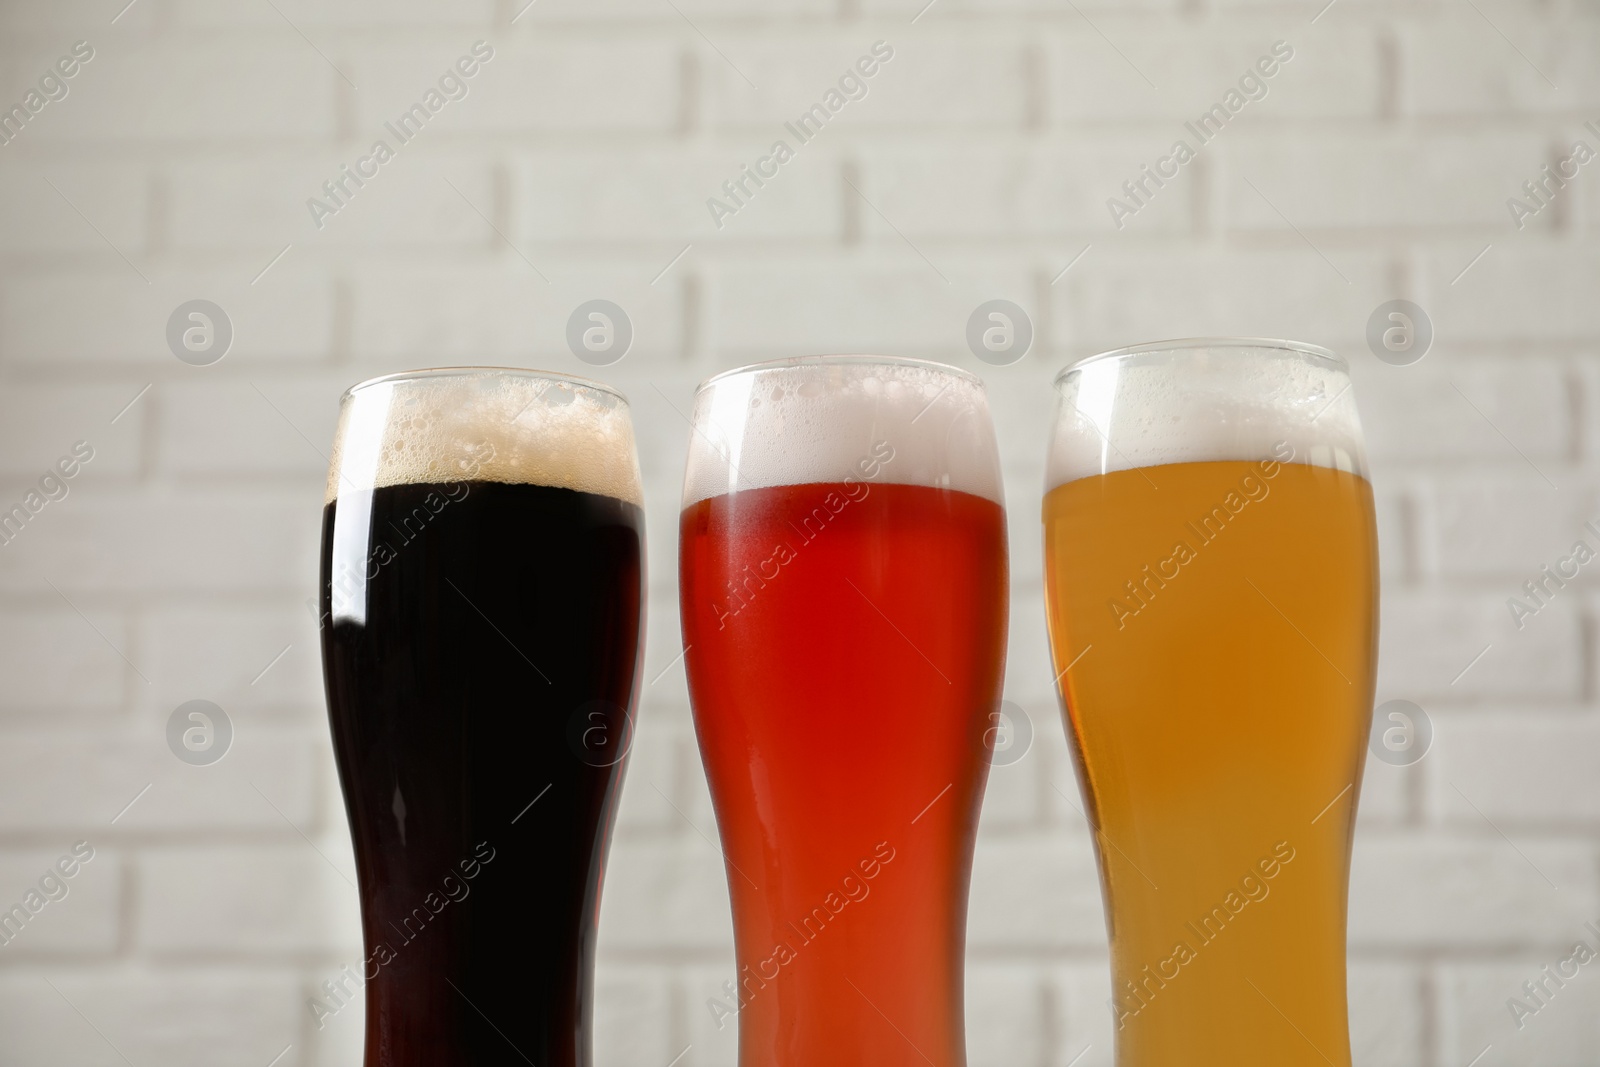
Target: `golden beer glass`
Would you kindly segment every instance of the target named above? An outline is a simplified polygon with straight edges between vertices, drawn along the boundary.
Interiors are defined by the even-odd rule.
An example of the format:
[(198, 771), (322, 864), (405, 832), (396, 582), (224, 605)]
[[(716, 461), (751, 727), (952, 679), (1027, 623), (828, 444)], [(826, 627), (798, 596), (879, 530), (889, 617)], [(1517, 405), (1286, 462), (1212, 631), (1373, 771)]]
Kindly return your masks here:
[(1298, 342), (1204, 338), (1143, 345), (1084, 359), (1059, 374), (1043, 511), (1048, 623), (1055, 670), (1099, 863), (1112, 959), (1112, 1004), (1119, 1067), (1350, 1067), (1345, 960), (1349, 858), (1374, 692), (1378, 582), (1373, 496), (1346, 363), (1327, 350)]

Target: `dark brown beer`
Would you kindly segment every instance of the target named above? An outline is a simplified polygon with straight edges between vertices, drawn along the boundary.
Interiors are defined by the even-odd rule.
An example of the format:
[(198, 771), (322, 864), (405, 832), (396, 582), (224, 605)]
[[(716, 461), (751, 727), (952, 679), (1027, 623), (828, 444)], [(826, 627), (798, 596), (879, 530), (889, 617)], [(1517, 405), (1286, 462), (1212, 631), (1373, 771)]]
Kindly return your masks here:
[(365, 949), (366, 1067), (436, 1067), (495, 1064), (586, 1065), (590, 1062), (591, 986), (601, 876), (631, 729), (641, 648), (644, 519), (637, 503), (572, 488), (478, 480), (383, 485), (375, 489), (342, 487), (325, 507), (321, 561), (322, 645), (332, 733), (358, 867)]

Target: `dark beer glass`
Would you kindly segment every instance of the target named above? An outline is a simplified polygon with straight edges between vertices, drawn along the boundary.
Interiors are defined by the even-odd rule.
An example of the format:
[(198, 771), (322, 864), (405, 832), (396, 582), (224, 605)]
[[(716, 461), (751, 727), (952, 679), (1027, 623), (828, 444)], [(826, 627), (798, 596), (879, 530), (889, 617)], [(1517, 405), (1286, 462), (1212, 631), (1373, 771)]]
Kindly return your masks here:
[(631, 423), (625, 398), (597, 383), (541, 372), (464, 368), (395, 375), (359, 384), (344, 395), (327, 484), (321, 555), (322, 652), (333, 740), (358, 866), (365, 954), (366, 1067), (449, 1067), (492, 1064), (587, 1065), (591, 1060), (592, 972), (601, 877), (637, 695), (644, 585), (642, 497)]

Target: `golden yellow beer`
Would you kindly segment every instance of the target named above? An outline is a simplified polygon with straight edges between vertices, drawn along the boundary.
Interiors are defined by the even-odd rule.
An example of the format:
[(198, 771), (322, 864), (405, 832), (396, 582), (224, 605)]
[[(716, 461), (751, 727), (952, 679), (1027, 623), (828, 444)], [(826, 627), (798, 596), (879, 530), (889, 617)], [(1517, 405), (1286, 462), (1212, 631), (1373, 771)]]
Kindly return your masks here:
[(1053, 656), (1099, 856), (1110, 936), (1118, 1067), (1348, 1067), (1350, 1063), (1345, 972), (1346, 903), (1352, 827), (1371, 714), (1376, 656), (1377, 557), (1371, 486), (1361, 474), (1302, 462), (1282, 445), (1261, 459), (1164, 463), (1073, 478), (1050, 490), (1044, 504), (1048, 615)]

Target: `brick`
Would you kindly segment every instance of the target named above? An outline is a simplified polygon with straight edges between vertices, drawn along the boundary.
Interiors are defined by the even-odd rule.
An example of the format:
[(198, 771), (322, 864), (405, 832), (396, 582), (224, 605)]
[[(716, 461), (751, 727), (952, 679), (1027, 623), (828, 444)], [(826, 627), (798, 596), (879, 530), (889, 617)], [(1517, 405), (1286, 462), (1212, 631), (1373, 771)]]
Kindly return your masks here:
[(666, 1063), (682, 1049), (672, 1047), (674, 1006), (670, 980), (663, 967), (619, 966), (602, 966), (595, 988), (595, 1062), (598, 1067), (627, 1067), (642, 1063)]
[[(550, 24), (638, 22), (655, 24), (659, 28), (670, 27), (674, 32), (684, 28), (684, 17), (649, 0), (621, 0), (601, 6), (586, 3), (582, 0), (542, 0), (534, 7), (523, 9), (522, 1), (513, 7), (526, 13), (518, 18), (515, 30), (527, 32), (525, 28), (542, 23)], [(739, 0), (675, 0), (675, 5), (683, 15), (698, 24), (704, 19), (728, 20), (747, 24), (794, 19), (833, 19), (838, 13), (837, 0), (775, 0), (755, 11)], [(721, 29), (718, 25), (707, 29)]]
[[(923, 17), (918, 19), (919, 28), (926, 21), (930, 27), (960, 28), (976, 19), (992, 19), (996, 15), (1025, 14), (1037, 17), (1059, 16), (1063, 10), (1045, 0), (938, 0), (937, 6), (929, 7)], [(1115, 3), (1110, 0), (1087, 0), (1077, 5), (1081, 10), (1117, 12), (1138, 11), (1174, 12), (1180, 9), (1179, 0), (1134, 0), (1130, 3)], [(925, 0), (863, 0), (863, 9), (870, 13), (886, 17), (914, 17), (924, 8)]]
[(152, 683), (135, 690), (141, 705), (164, 717), (183, 701), (199, 696), (216, 701), (247, 723), (261, 717), (280, 717), (298, 720), (319, 729), (325, 714), (317, 618), (303, 603), (285, 602), (281, 606), (254, 608), (215, 605), (165, 608), (147, 613), (141, 621), (139, 643), (144, 671)]
[(50, 592), (45, 575), (68, 594), (157, 589), (169, 591), (262, 590), (310, 595), (314, 594), (322, 487), (320, 483), (293, 492), (271, 489), (220, 489), (207, 492), (144, 494), (107, 490), (57, 514), (42, 512), (33, 523), (49, 522), (50, 538), (17, 539), (0, 560), (0, 588)]
[[(994, 743), (1004, 746), (998, 754), (1001, 759), (1016, 762), (999, 762), (991, 767), (981, 809), (981, 826), (1014, 829), (1040, 823), (1049, 807), (1047, 756), (1040, 754), (1051, 747), (1037, 735), (1040, 731), (1058, 729), (1056, 717), (1035, 714), (1026, 707), (1013, 701), (1013, 705), (1022, 711), (1021, 720), (1012, 722), (1010, 732)], [(1017, 758), (1017, 745), (1028, 745)], [(998, 729), (994, 724), (987, 729)]]
[(1482, 17), (1469, 12), (1453, 12), (1449, 17), (1424, 20), (1398, 29), (1402, 52), (1400, 93), (1404, 112), (1423, 116), (1493, 116), (1592, 109), (1600, 103), (1600, 80), (1589, 61), (1600, 34), (1600, 27), (1592, 17), (1554, 20), (1540, 24), (1495, 10)]
[[(895, 228), (912, 237), (996, 240), (1063, 234), (1107, 237), (1116, 230), (1106, 199), (1123, 196), (1121, 183), (1140, 178), (1140, 164), (1152, 162), (1165, 150), (1166, 144), (1147, 138), (1096, 142), (1088, 148), (1004, 148), (975, 154), (970, 148), (867, 150), (862, 157), (861, 193), (893, 223), (893, 228), (870, 209), (863, 211), (863, 232), (879, 239), (896, 239)], [(1193, 185), (1181, 179), (1151, 198), (1150, 210), (1139, 212), (1140, 233), (1182, 233), (1193, 227)]]
[(143, 386), (128, 378), (125, 384), (11, 385), (0, 401), (0, 478), (34, 482), (47, 471), (69, 456), (77, 441), (85, 441), (94, 451), (93, 455), (68, 482), (68, 494), (87, 482), (87, 476), (128, 476), (138, 472), (147, 411), (143, 403), (127, 406)]
[[(840, 179), (837, 153), (827, 149), (807, 149), (780, 167), (759, 185), (747, 177), (742, 192), (737, 192), (743, 166), (755, 172), (758, 161), (769, 154), (772, 141), (745, 136), (718, 149), (689, 153), (642, 150), (595, 152), (564, 150), (528, 157), (517, 170), (516, 191), (519, 204), (519, 231), (531, 245), (568, 241), (586, 246), (659, 243), (662, 267), (686, 244), (745, 242), (760, 239), (836, 239), (841, 228), (840, 201), (849, 191)], [(738, 200), (721, 189), (724, 182), (734, 183)], [(714, 215), (707, 202), (714, 197), (722, 208)]]
[[(81, 38), (88, 27), (83, 12), (69, 8), (19, 7), (0, 12), (0, 26), (13, 33), (33, 35), (38, 42), (34, 51), (39, 58), (40, 70), (58, 53), (63, 54), (69, 52), (71, 42)], [(151, 23), (147, 13), (136, 6), (117, 20), (116, 26), (122, 29), (148, 28)], [(107, 15), (107, 22), (115, 11)]]
[(65, 970), (0, 976), (0, 1024), (7, 1030), (7, 1062), (29, 1067), (69, 1062), (87, 1067), (126, 1067), (128, 1062), (186, 1067), (258, 1067), (293, 1045), (275, 1067), (301, 1067), (297, 986), (292, 972), (280, 967), (255, 965), (246, 973), (224, 968), (155, 968), (136, 966), (98, 973)]
[(130, 628), (120, 614), (99, 610), (87, 613), (88, 623), (58, 599), (55, 605), (25, 609), (15, 606), (0, 616), (0, 673), (8, 680), (0, 695), (0, 708), (15, 722), (20, 716), (94, 713), (104, 715), (120, 710), (130, 682), (136, 680), (127, 665), (105, 641), (121, 649), (129, 648)]
[[(1390, 827), (1411, 820), (1414, 814), (1413, 796), (1417, 793), (1417, 780), (1427, 772), (1416, 765), (1397, 766), (1386, 763), (1371, 755), (1370, 751), (1365, 759), (1358, 806), (1358, 834), (1368, 827)], [(1380, 724), (1375, 721), (1372, 728), (1376, 730), (1393, 726), (1392, 720)], [(1374, 706), (1381, 706), (1387, 698), (1380, 692)]]
[(1381, 599), (1379, 690), (1423, 703), (1433, 696), (1464, 699), (1511, 695), (1523, 700), (1556, 700), (1577, 695), (1581, 676), (1581, 645), (1576, 614), (1576, 598), (1552, 603), (1517, 632), (1504, 601), (1518, 590), (1508, 587), (1500, 594), (1435, 593), (1429, 596), (1394, 590)]
[(342, 391), (351, 384), (348, 370), (308, 378), (180, 381), (157, 387), (156, 398), (161, 414), (157, 448), (158, 469), (181, 476), (293, 475), (306, 489), (324, 484)]
[(1094, 855), (1085, 847), (1069, 848), (1059, 832), (986, 837), (978, 842), (973, 868), (968, 941), (975, 948), (1093, 948), (1105, 943)]
[[(305, 1030), (306, 1040), (295, 1052), (302, 1053), (305, 1067), (342, 1067), (363, 1061), (365, 1039), (365, 992), (358, 991), (333, 1015), (320, 1017), (321, 1029), (317, 1028), (315, 1021)], [(321, 994), (320, 983), (336, 975), (345, 962), (327, 965), (306, 981), (298, 1006), (302, 1019), (318, 1020), (319, 1016), (310, 1006), (310, 997)], [(358, 951), (352, 951), (349, 962), (353, 966), (361, 957)]]
[(1375, 463), (1430, 461), (1493, 460), (1518, 467), (1536, 482), (1537, 476), (1516, 453), (1517, 449), (1536, 462), (1569, 457), (1575, 449), (1575, 429), (1569, 397), (1575, 375), (1560, 361), (1528, 358), (1483, 360), (1426, 357), (1417, 364), (1395, 368), (1366, 358), (1365, 352), (1353, 352), (1352, 373), (1370, 459)]
[(360, 942), (358, 897), (355, 888), (306, 842), (297, 839), (291, 844), (273, 846), (155, 847), (142, 850), (136, 866), (142, 895), (134, 941), (142, 949), (155, 954), (249, 953), (258, 961), (310, 953), (335, 953), (337, 959), (358, 955)]
[[(375, 247), (490, 248), (502, 241), (482, 216), (496, 217), (496, 199), (490, 166), (481, 159), (432, 156), (417, 148), (403, 147), (386, 163), (369, 162), (362, 169), (377, 171), (364, 179), (357, 168), (370, 152), (371, 140), (363, 139), (341, 148), (305, 152), (290, 160), (278, 156), (235, 163), (208, 162), (176, 167), (169, 173), (169, 230), (172, 247), (182, 250), (258, 248), (263, 267), (286, 243), (298, 245), (309, 255), (323, 249), (369, 250)], [(323, 209), (313, 213), (308, 203), (314, 198)], [(325, 191), (326, 183), (334, 184), (335, 194)]]
[(1111, 1067), (1114, 1063), (1114, 1017), (1109, 1006), (1111, 999), (1110, 961), (1102, 955), (1097, 961), (1055, 968), (1054, 985), (1062, 1023), (1057, 1058), (1065, 1063), (1078, 1056), (1076, 1067)]
[(1600, 819), (1600, 789), (1591, 770), (1600, 755), (1600, 722), (1568, 715), (1508, 711), (1493, 713), (1436, 717), (1436, 749), (1431, 758), (1429, 806), (1435, 819), (1474, 829), (1483, 828), (1485, 818), (1502, 827), (1519, 824), (1587, 826)]
[[(618, 840), (612, 847), (602, 904), (601, 926), (610, 928), (609, 942), (617, 949), (682, 950), (719, 947), (731, 943), (731, 920), (721, 857), (717, 848), (694, 832), (648, 840)], [(715, 840), (715, 828), (706, 825), (703, 829)]]
[[(1031, 303), (1031, 285), (1020, 271), (996, 267), (989, 277), (1005, 279), (979, 288), (971, 281), (982, 268), (959, 256), (946, 258), (939, 268), (953, 283), (948, 285), (912, 248), (888, 246), (868, 264), (800, 259), (785, 266), (763, 264), (718, 271), (710, 297), (710, 328), (724, 364), (812, 352), (884, 351), (950, 360), (965, 350), (965, 322), (974, 307), (992, 294), (1009, 296), (1027, 308)], [(924, 250), (937, 258), (938, 249)]]
[(656, 714), (650, 703), (643, 703), (638, 717), (618, 815), (618, 827), (625, 831), (659, 836), (672, 833), (681, 827), (682, 817), (673, 805), (683, 808), (688, 801), (681, 798), (680, 779), (689, 774), (699, 774), (699, 759), (692, 733), (663, 714)]
[(1600, 518), (1600, 508), (1592, 488), (1582, 483), (1574, 484), (1564, 475), (1568, 491), (1559, 493), (1517, 458), (1518, 470), (1496, 477), (1480, 471), (1472, 480), (1440, 479), (1427, 497), (1435, 546), (1437, 568), (1441, 573), (1478, 576), (1491, 574), (1509, 579), (1508, 595), (1515, 593), (1520, 581), (1536, 576), (1541, 566), (1568, 554), (1577, 540), (1585, 540), (1593, 551), (1600, 550), (1600, 536), (1586, 530), (1583, 523)]
[[(123, 885), (121, 856), (102, 844), (85, 864), (71, 853), (74, 842), (63, 836), (59, 849), (9, 850), (0, 854), (0, 908), (10, 909), (24, 902), (26, 894), (33, 891), (48, 901), (0, 950), (7, 961), (48, 956), (81, 956), (110, 954), (117, 946)], [(73, 877), (63, 877), (56, 865), (64, 856), (69, 859), (68, 869), (76, 868)], [(46, 874), (54, 875), (53, 888), (39, 886)], [(60, 899), (47, 899), (52, 891)]]
[(876, 31), (861, 27), (823, 39), (813, 36), (786, 35), (784, 39), (727, 38), (721, 45), (731, 61), (760, 87), (754, 89), (728, 64), (714, 56), (705, 60), (707, 122), (714, 130), (756, 128), (765, 134), (784, 139), (801, 152), (811, 152), (783, 128), (825, 97), (862, 56), (871, 56), (875, 42), (882, 39), (895, 53), (865, 82), (866, 94), (844, 104), (817, 136), (819, 143), (833, 144), (851, 130), (937, 126), (1003, 130), (1020, 128), (1027, 113), (1022, 47), (990, 39), (918, 40), (899, 30)]
[[(684, 328), (680, 291), (670, 275), (653, 288), (649, 282), (671, 260), (672, 252), (647, 262), (575, 262), (524, 243), (524, 252), (550, 280), (544, 282), (513, 251), (505, 254), (499, 267), (463, 266), (447, 271), (422, 266), (402, 272), (367, 270), (355, 288), (352, 344), (365, 373), (377, 374), (454, 361), (473, 363), (503, 361), (524, 365), (533, 360), (559, 371), (592, 376), (598, 369), (579, 361), (566, 346), (565, 323), (580, 304), (595, 298), (611, 299), (626, 310), (634, 329), (633, 345), (624, 359), (631, 363), (666, 362), (680, 353)], [(613, 367), (598, 370), (606, 378)]]
[(1318, 28), (1309, 32), (1285, 30), (1266, 21), (1246, 28), (1233, 26), (1175, 32), (1170, 21), (1154, 19), (1101, 23), (1105, 38), (1088, 26), (1049, 36), (1051, 83), (1050, 116), (1057, 121), (1160, 119), (1171, 139), (1197, 140), (1183, 127), (1222, 100), (1261, 56), (1269, 56), (1275, 40), (1286, 39), (1295, 55), (1265, 82), (1268, 95), (1245, 105), (1220, 136), (1231, 139), (1237, 128), (1259, 128), (1261, 123), (1285, 119), (1376, 116), (1380, 107), (1381, 69), (1376, 41), (1369, 29)]
[(737, 1017), (716, 1013), (708, 1004), (713, 1000), (732, 1005), (723, 984), (735, 979), (734, 957), (730, 945), (726, 962), (717, 966), (693, 966), (684, 968), (685, 1003), (683, 1019), (687, 1041), (693, 1046), (681, 1062), (686, 1067), (735, 1067), (738, 1062)]
[(1137, 249), (1125, 241), (1094, 247), (1074, 269), (1051, 288), (1053, 316), (1071, 327), (1071, 340), (1087, 352), (1152, 337), (1213, 336), (1276, 336), (1321, 343), (1353, 355), (1373, 307), (1383, 299), (1384, 263), (1370, 252), (1332, 246), (1322, 249), (1334, 266), (1301, 242), (1280, 249), (1226, 252), (1173, 248), (1156, 251)]
[[(1568, 908), (1577, 908), (1581, 914), (1595, 914), (1599, 903), (1592, 849), (1587, 842), (1524, 834), (1514, 835), (1515, 847), (1486, 825), (1478, 835), (1451, 838), (1413, 833), (1368, 833), (1356, 836), (1351, 879), (1349, 923), (1351, 950), (1489, 949), (1523, 945), (1558, 946), (1568, 938)], [(1561, 886), (1562, 909), (1553, 907), (1558, 895), (1551, 885)]]
[(1367, 1067), (1408, 1067), (1425, 1062), (1423, 1022), (1425, 1018), (1421, 977), (1413, 968), (1400, 965), (1353, 962), (1348, 968), (1347, 983), (1353, 1061)]
[(54, 258), (75, 255), (108, 253), (107, 241), (127, 255), (141, 257), (148, 252), (148, 179), (143, 167), (101, 163), (93, 167), (22, 162), (8, 159), (6, 171), (0, 173), (0, 256)]
[[(47, 365), (56, 368), (98, 364), (139, 365), (198, 374), (208, 368), (190, 368), (178, 362), (166, 342), (166, 324), (179, 305), (194, 299), (210, 299), (224, 309), (233, 327), (233, 345), (225, 357), (233, 366), (246, 361), (319, 358), (327, 353), (332, 338), (332, 289), (326, 280), (279, 265), (253, 289), (248, 282), (272, 259), (269, 252), (235, 267), (233, 274), (157, 275), (147, 266), (142, 268), (152, 281), (149, 286), (108, 251), (112, 266), (72, 273), (32, 273), (6, 279), (4, 301), (0, 301), (0, 353), (13, 364)], [(284, 307), (293, 307), (295, 314), (284, 314)]]
[[(703, 375), (692, 366), (656, 361), (626, 360), (604, 370), (605, 379), (629, 398), (637, 448), (645, 481), (647, 521), (652, 531), (676, 531), (681, 510), (681, 481), (692, 431), (689, 420), (694, 392)], [(652, 552), (649, 572), (652, 583), (659, 582), (676, 597), (677, 551), (674, 537), (666, 554)], [(652, 656), (668, 646), (657, 643), (652, 629)], [(674, 620), (670, 640), (676, 643), (677, 633)], [(652, 537), (654, 549), (664, 538)], [(682, 649), (680, 642), (668, 657)], [(664, 278), (656, 288), (668, 284)]]
[(1380, 481), (1374, 485), (1374, 507), (1379, 546), (1379, 569), (1380, 582), (1403, 581), (1412, 571), (1414, 552), (1410, 530), (1412, 524), (1408, 516), (1414, 511), (1412, 499), (1406, 489), (1396, 488), (1382, 481), (1380, 476)]
[(1417, 301), (1430, 310), (1437, 336), (1449, 336), (1457, 341), (1482, 342), (1496, 339), (1546, 342), (1593, 337), (1600, 329), (1600, 304), (1587, 298), (1600, 284), (1600, 262), (1566, 244), (1539, 245), (1524, 234), (1513, 240), (1514, 231), (1508, 226), (1505, 237), (1465, 274), (1461, 274), (1484, 245), (1439, 242), (1430, 246), (1423, 269), (1426, 292)]
[(1221, 146), (1226, 171), (1222, 192), (1227, 227), (1237, 230), (1293, 233), (1289, 221), (1302, 230), (1390, 229), (1407, 231), (1475, 227), (1498, 234), (1507, 222), (1506, 197), (1547, 158), (1547, 141), (1539, 134), (1377, 134), (1364, 130), (1347, 134), (1320, 132), (1315, 135), (1245, 131)]
[(295, 832), (284, 820), (311, 827), (313, 755), (326, 741), (284, 731), (259, 729), (242, 716), (231, 716), (235, 737), (226, 755), (215, 764), (198, 768), (181, 762), (166, 746), (166, 714), (134, 731), (99, 731), (89, 736), (61, 731), (8, 731), (0, 759), (1, 829), (13, 832), (51, 831), (88, 837), (92, 844), (123, 831), (186, 829), (272, 830), (289, 836)]
[(312, 0), (284, 0), (276, 5), (282, 13), (244, 0), (173, 0), (169, 15), (179, 26), (230, 29), (249, 27), (277, 30), (284, 28), (286, 20), (303, 29), (314, 28), (339, 31), (406, 28), (437, 29), (443, 26), (459, 26), (463, 32), (485, 32), (491, 28), (496, 6), (492, 0), (468, 0), (442, 7), (424, 0), (402, 0), (392, 3), (378, 3), (371, 0), (338, 0), (329, 4)]
[(1580, 938), (1594, 948), (1597, 940), (1576, 921), (1570, 921), (1562, 944), (1538, 956), (1519, 952), (1517, 960), (1459, 963), (1441, 967), (1438, 982), (1440, 1057), (1447, 1062), (1465, 1062), (1491, 1044), (1495, 1049), (1483, 1059), (1486, 1064), (1530, 1063), (1576, 1065), (1586, 1062), (1600, 1038), (1600, 986), (1592, 972), (1592, 964), (1579, 968), (1578, 975), (1561, 987), (1547, 980), (1553, 994), (1534, 1016), (1522, 1016), (1519, 1030), (1507, 1002), (1515, 997), (1525, 1005), (1535, 1006), (1523, 990), (1523, 983), (1543, 979), (1542, 969), (1563, 961)]
[(1045, 1017), (1048, 992), (1037, 969), (1032, 966), (968, 965), (966, 976), (967, 1061), (975, 1067), (1053, 1062), (1044, 1041), (1047, 1033)]
[(173, 141), (192, 138), (258, 142), (264, 138), (328, 138), (335, 133), (335, 94), (343, 79), (287, 25), (280, 31), (218, 49), (210, 38), (181, 39), (171, 36), (132, 47), (107, 39), (94, 43), (97, 52), (73, 80), (73, 94), (39, 114), (23, 133), (31, 141)]
[[(463, 135), (538, 132), (588, 133), (667, 132), (678, 122), (680, 65), (676, 48), (664, 42), (619, 40), (604, 44), (572, 39), (555, 45), (496, 37), (488, 42), (495, 54), (468, 82), (467, 96), (447, 103), (417, 136), (418, 143)], [(402, 153), (410, 149), (385, 136), (384, 123), (394, 121), (427, 92), (478, 39), (489, 39), (490, 34), (468, 32), (424, 47), (401, 45), (356, 49), (349, 71), (362, 90), (356, 102), (358, 139), (383, 138)]]

